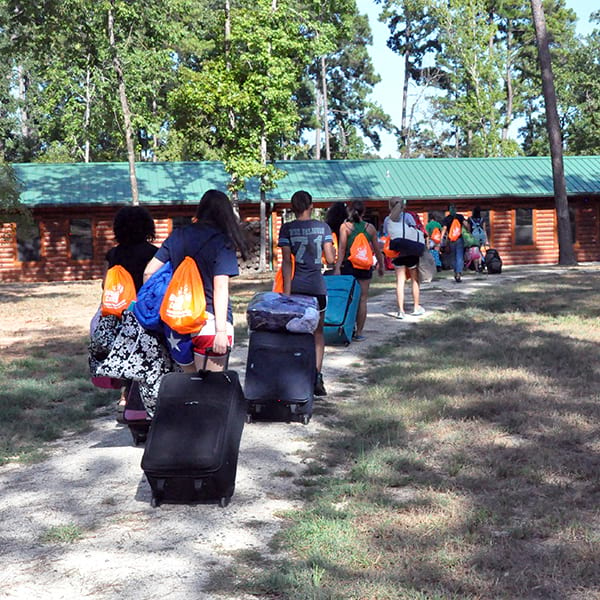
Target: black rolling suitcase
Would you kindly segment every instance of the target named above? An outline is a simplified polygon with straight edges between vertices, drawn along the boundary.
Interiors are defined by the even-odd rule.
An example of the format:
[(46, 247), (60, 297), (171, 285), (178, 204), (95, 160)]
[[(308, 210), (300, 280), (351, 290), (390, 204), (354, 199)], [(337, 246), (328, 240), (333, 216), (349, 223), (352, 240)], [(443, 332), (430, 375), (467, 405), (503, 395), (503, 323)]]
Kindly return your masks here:
[(312, 415), (314, 386), (316, 373), (316, 364), (314, 335), (308, 334), (262, 331), (251, 331), (247, 359), (244, 391), (248, 406), (248, 422), (255, 420), (282, 421), (286, 422), (297, 421), (308, 424)]
[(196, 374), (180, 373), (168, 373), (162, 378), (156, 408), (141, 464), (152, 490), (152, 505), (156, 506), (163, 502), (176, 503), (218, 503), (223, 507), (228, 504), (234, 492), (239, 448), (246, 415), (246, 404), (237, 373), (233, 371), (213, 372), (202, 370)]

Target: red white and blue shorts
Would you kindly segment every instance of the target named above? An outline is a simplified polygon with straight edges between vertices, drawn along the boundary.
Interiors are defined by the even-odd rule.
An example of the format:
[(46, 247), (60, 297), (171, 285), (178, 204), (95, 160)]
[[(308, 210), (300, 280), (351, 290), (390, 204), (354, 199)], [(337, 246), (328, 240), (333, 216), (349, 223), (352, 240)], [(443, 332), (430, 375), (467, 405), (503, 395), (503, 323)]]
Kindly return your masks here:
[[(200, 331), (196, 335), (192, 334), (193, 349), (195, 354), (214, 356), (218, 356), (217, 354), (209, 351), (209, 349), (213, 346), (216, 333), (215, 323), (215, 319), (212, 314), (208, 314), (209, 318), (208, 319)], [(228, 345), (231, 349), (233, 347), (234, 337), (234, 328), (232, 323), (228, 322), (226, 324), (226, 330)]]
[[(215, 321), (214, 315), (207, 313), (208, 317), (207, 321), (198, 333), (190, 334), (181, 334), (176, 332), (167, 326), (164, 326), (167, 345), (172, 359), (180, 365), (184, 366), (189, 365), (194, 363), (194, 354), (213, 356), (220, 356), (210, 350), (214, 344), (214, 339), (216, 334)], [(227, 341), (229, 348), (233, 348), (234, 336), (234, 328), (232, 323), (227, 322), (226, 327)]]

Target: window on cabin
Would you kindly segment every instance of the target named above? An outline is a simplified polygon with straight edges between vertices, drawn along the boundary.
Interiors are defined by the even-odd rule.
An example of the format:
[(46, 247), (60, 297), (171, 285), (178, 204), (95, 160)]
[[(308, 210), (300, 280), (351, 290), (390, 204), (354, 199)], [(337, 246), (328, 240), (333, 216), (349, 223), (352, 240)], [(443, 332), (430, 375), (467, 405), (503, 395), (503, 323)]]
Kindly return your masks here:
[(371, 209), (366, 209), (363, 218), (364, 221), (373, 225), (378, 232), (379, 226), (380, 221), (378, 212)]
[(184, 227), (192, 223), (192, 217), (190, 216), (176, 216), (178, 217), (173, 217), (171, 220), (172, 224), (172, 228), (173, 230)]
[(41, 240), (39, 223), (31, 223), (27, 224), (17, 224), (16, 232), (17, 244), (17, 260), (23, 262), (33, 262), (41, 260)]
[(533, 245), (534, 241), (533, 230), (533, 209), (529, 208), (517, 208), (515, 211), (515, 220), (514, 235), (515, 245), (519, 246), (524, 246)]
[(577, 240), (576, 214), (577, 214), (575, 207), (569, 205), (569, 216), (571, 232), (572, 241), (574, 244)]
[(71, 258), (74, 260), (86, 260), (94, 258), (93, 257), (92, 223), (90, 219), (70, 219), (69, 237)]
[(491, 236), (490, 212), (488, 209), (481, 209), (480, 213), (483, 220), (483, 224), (487, 239), (488, 243), (490, 242)]

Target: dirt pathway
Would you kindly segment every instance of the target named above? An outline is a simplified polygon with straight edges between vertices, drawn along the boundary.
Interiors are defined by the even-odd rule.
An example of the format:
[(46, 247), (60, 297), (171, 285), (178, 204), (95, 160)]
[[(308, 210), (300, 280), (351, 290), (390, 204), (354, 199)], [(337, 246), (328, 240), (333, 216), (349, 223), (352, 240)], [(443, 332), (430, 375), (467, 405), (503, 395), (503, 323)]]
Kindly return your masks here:
[[(282, 524), (281, 512), (301, 505), (294, 479), (301, 475), (310, 459), (313, 442), (332, 423), (316, 403), (314, 418), (309, 425), (262, 423), (247, 424), (243, 433), (235, 495), (225, 510), (215, 505), (192, 506), (164, 505), (154, 510), (150, 505), (150, 491), (139, 465), (144, 448), (133, 446), (128, 429), (115, 423), (113, 415), (97, 419), (90, 434), (68, 437), (50, 446), (50, 457), (41, 463), (28, 466), (12, 464), (0, 468), (0, 554), (3, 562), (0, 574), (0, 598), (73, 599), (79, 598), (144, 600), (168, 598), (174, 600), (230, 599), (242, 600), (250, 596), (220, 589), (214, 574), (234, 560), (239, 553), (253, 551), (270, 556), (269, 542)], [(339, 378), (370, 344), (377, 344), (406, 327), (416, 326), (417, 317), (400, 322), (384, 314), (396, 307), (393, 293), (387, 292), (371, 300), (365, 334), (368, 340), (345, 347), (328, 347), (326, 353), (325, 379), (329, 394), (326, 402), (333, 402), (348, 384), (339, 383)], [(467, 276), (459, 286), (447, 278), (423, 286), (422, 303), (431, 315), (483, 286), (498, 284), (507, 277), (525, 275), (522, 270), (494, 277)], [(73, 543), (47, 543), (41, 538), (50, 527), (75, 526), (84, 534)], [(231, 366), (243, 375), (246, 348), (238, 345), (232, 357)], [(60, 285), (54, 291), (60, 296)]]

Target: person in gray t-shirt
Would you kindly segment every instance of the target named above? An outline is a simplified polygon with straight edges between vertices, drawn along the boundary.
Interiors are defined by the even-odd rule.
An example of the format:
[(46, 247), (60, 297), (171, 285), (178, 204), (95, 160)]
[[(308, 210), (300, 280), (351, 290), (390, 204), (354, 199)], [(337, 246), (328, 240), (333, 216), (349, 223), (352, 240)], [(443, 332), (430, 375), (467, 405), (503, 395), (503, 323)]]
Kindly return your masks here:
[[(315, 395), (326, 395), (321, 372), (324, 352), (324, 337), (323, 333), (324, 315), (327, 301), (325, 281), (321, 271), (323, 254), (328, 264), (335, 263), (335, 258), (331, 230), (328, 224), (312, 218), (312, 197), (307, 191), (296, 191), (291, 199), (292, 208), (297, 220), (281, 225), (278, 246), (282, 248), (282, 269), (285, 294), (300, 294), (315, 296), (319, 304), (320, 318), (315, 334), (315, 343), (317, 371), (315, 385)], [(292, 254), (295, 260), (294, 272), (292, 277)]]

